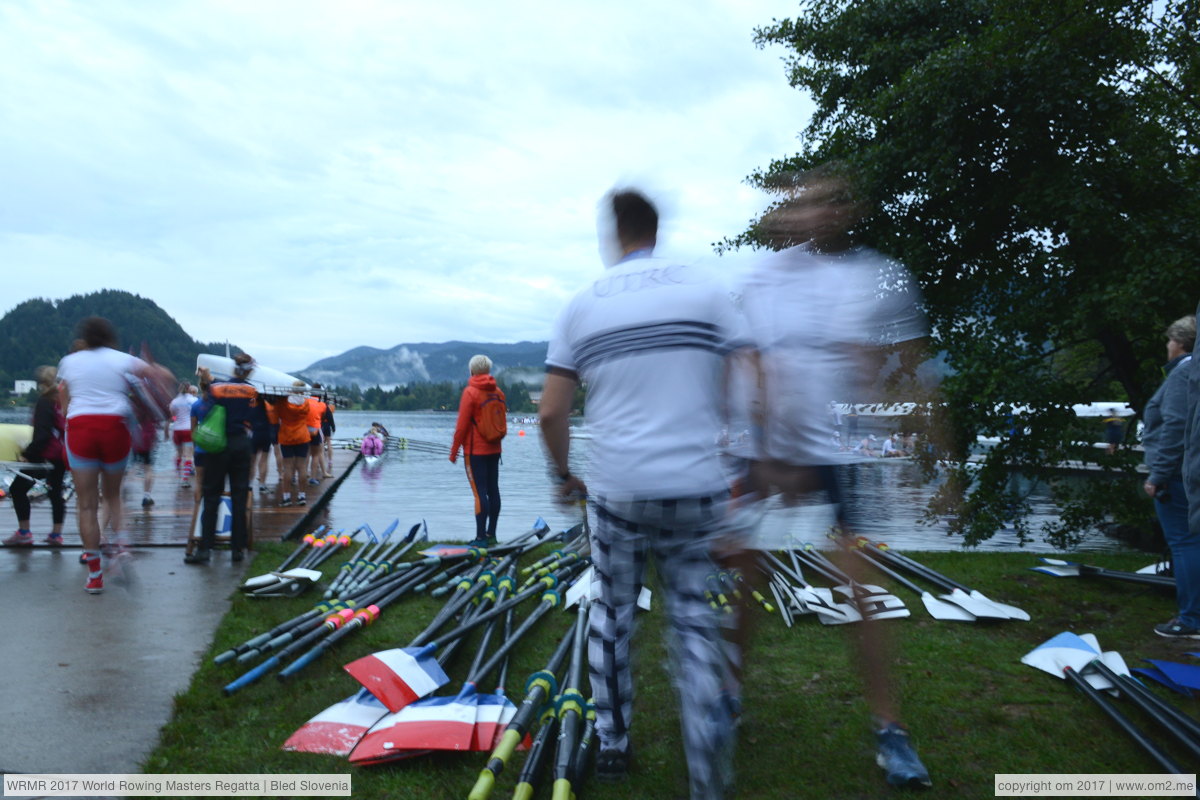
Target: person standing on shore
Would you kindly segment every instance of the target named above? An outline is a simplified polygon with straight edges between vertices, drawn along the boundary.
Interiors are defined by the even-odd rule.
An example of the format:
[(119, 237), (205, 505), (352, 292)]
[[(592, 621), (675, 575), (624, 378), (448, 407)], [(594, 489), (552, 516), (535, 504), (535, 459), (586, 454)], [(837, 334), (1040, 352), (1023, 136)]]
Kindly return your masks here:
[(1177, 613), (1173, 619), (1153, 627), (1155, 633), (1163, 637), (1200, 639), (1200, 533), (1190, 531), (1188, 524), (1188, 495), (1183, 481), (1184, 438), (1187, 416), (1187, 365), (1191, 360), (1196, 334), (1196, 317), (1188, 316), (1174, 321), (1166, 330), (1167, 362), (1163, 369), (1166, 377), (1145, 407), (1143, 416), (1144, 426), (1142, 440), (1148, 474), (1142, 488), (1154, 501), (1155, 511), (1171, 554), (1172, 568), (1176, 583)]
[(242, 561), (247, 541), (247, 510), (252, 455), (251, 436), (251, 412), (258, 403), (258, 391), (246, 380), (256, 366), (249, 355), (242, 353), (236, 356), (232, 379), (228, 381), (208, 381), (208, 376), (201, 377), (209, 383), (208, 395), (214, 405), (223, 407), (226, 415), (226, 447), (220, 452), (206, 454), (206, 464), (203, 482), (203, 505), (201, 513), (201, 544), (194, 552), (184, 557), (185, 564), (204, 564), (209, 562), (215, 541), (216, 521), (227, 479), (231, 501), (231, 523), (230, 542), (232, 563)]
[(492, 362), (486, 355), (478, 354), (469, 360), (469, 380), (461, 395), (455, 432), (449, 457), (450, 463), (456, 463), (459, 451), (463, 451), (467, 476), (474, 498), (475, 520), (475, 538), (472, 545), (483, 546), (496, 542), (498, 519), (501, 508), (501, 497), (499, 487), (499, 468), (502, 450), (501, 442), (507, 431), (507, 410), (505, 397), (491, 374)]
[[(728, 291), (716, 277), (700, 269), (653, 257), (658, 228), (658, 211), (641, 192), (620, 190), (601, 201), (601, 248), (608, 271), (571, 300), (555, 322), (547, 357), (547, 373), (539, 408), (543, 442), (560, 501), (586, 494), (597, 519), (590, 532), (597, 593), (590, 616), (589, 665), (599, 744), (594, 773), (599, 781), (619, 781), (627, 777), (632, 757), (631, 728), (634, 692), (631, 653), (636, 602), (651, 553), (663, 585), (670, 625), (669, 654), (681, 708), (682, 734), (692, 800), (724, 798), (733, 783), (733, 708), (737, 700), (727, 691), (731, 678), (716, 611), (705, 599), (706, 578), (717, 570), (713, 556), (729, 526), (729, 484), (716, 444), (722, 429), (726, 356), (744, 341), (744, 328)], [(582, 382), (587, 388), (587, 425), (592, 434), (588, 483), (570, 471), (569, 417), (576, 389)]]
[(30, 506), (28, 494), (36, 479), (45, 479), (52, 510), (52, 529), (44, 542), (48, 545), (60, 548), (63, 544), (62, 530), (66, 512), (63, 488), (66, 467), (63, 441), (65, 421), (58, 403), (57, 370), (52, 366), (40, 366), (35, 372), (39, 393), (32, 415), (32, 439), (21, 453), (21, 459), (30, 463), (20, 469), (24, 474), (16, 477), (8, 489), (18, 521), (18, 531), (3, 542), (9, 546), (31, 546), (35, 540), (30, 525)]
[(58, 367), (62, 403), (66, 410), (66, 448), (76, 494), (80, 534), (89, 575), (84, 590), (98, 595), (104, 588), (100, 549), (101, 531), (99, 512), (102, 491), (106, 520), (119, 539), (125, 535), (121, 489), (131, 446), (131, 436), (126, 420), (132, 412), (129, 396), (130, 386), (127, 374), (139, 377), (151, 374), (151, 367), (143, 360), (116, 350), (117, 333), (111, 322), (101, 317), (89, 317), (80, 322), (79, 333), (83, 348), (64, 357)]

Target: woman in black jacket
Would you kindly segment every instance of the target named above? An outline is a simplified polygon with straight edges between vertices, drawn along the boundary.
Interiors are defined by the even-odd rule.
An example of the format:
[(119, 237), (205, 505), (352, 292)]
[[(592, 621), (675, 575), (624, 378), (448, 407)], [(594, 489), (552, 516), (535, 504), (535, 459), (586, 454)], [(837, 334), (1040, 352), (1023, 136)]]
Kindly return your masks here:
[(52, 511), (52, 530), (44, 542), (50, 546), (59, 547), (63, 545), (62, 530), (65, 517), (65, 502), (63, 496), (63, 481), (66, 468), (63, 441), (63, 419), (58, 402), (57, 369), (52, 366), (41, 366), (35, 372), (40, 394), (33, 410), (33, 438), (22, 454), (25, 461), (31, 462), (11, 484), (10, 493), (18, 521), (18, 530), (4, 542), (10, 546), (31, 546), (34, 540), (30, 525), (30, 504), (27, 493), (35, 486), (35, 480), (46, 479)]

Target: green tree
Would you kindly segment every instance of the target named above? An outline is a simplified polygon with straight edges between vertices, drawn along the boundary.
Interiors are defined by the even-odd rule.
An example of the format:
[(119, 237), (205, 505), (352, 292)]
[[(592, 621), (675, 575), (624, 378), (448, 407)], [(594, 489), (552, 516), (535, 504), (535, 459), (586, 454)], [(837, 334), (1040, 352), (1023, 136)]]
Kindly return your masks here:
[[(1142, 525), (1152, 512), (1135, 501), (1134, 455), (1101, 459), (1111, 478), (1072, 491), (1044, 467), (1080, 455), (1072, 403), (1126, 399), (1139, 413), (1160, 379), (1165, 325), (1192, 310), (1200, 293), (1200, 206), (1197, 6), (1194, 0), (1117, 2), (1098, 0), (806, 0), (798, 16), (758, 29), (756, 43), (789, 48), (785, 61), (790, 83), (814, 96), (817, 111), (800, 137), (800, 150), (752, 175), (749, 182), (766, 188), (782, 174), (840, 160), (854, 175), (875, 211), (858, 232), (864, 241), (907, 264), (923, 287), (935, 348), (945, 353), (951, 373), (943, 385), (956, 450), (962, 454), (979, 433), (1001, 437), (1001, 442), (978, 473), (958, 472), (932, 511), (958, 510), (950, 526), (971, 545), (991, 536), (1003, 519), (1017, 519), (1024, 538), (1023, 497), (1010, 487), (1006, 462), (1050, 483), (1063, 505), (1062, 522), (1041, 532), (1061, 544), (1101, 521), (1133, 518)], [(760, 244), (755, 220), (743, 234), (719, 244), (717, 249)], [(1024, 407), (1020, 436), (1012, 436), (1002, 409), (1009, 403)]]

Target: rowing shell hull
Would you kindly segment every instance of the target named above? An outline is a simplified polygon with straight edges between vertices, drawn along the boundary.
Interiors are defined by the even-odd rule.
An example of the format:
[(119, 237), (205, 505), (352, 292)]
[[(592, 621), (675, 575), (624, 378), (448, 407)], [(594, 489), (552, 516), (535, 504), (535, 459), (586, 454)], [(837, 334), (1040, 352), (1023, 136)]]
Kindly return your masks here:
[[(259, 365), (254, 369), (246, 381), (260, 390), (285, 388), (290, 390), (297, 378), (289, 374)], [(199, 354), (197, 358), (197, 369), (204, 367), (208, 369), (214, 378), (228, 380), (233, 378), (234, 360), (227, 357), (209, 354)]]

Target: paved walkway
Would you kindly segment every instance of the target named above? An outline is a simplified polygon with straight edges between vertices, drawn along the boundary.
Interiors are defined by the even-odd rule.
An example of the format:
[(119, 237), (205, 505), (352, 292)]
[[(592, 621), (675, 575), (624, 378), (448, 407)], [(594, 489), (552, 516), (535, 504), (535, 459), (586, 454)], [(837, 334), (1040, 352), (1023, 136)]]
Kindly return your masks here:
[[(135, 548), (126, 581), (106, 573), (106, 592), (95, 596), (84, 593), (85, 568), (78, 563), (79, 543), (73, 508), (65, 526), (66, 549), (0, 547), (0, 674), (5, 682), (0, 697), (0, 772), (138, 772), (142, 761), (157, 744), (160, 729), (170, 718), (174, 696), (185, 689), (252, 560), (232, 565), (226, 552), (218, 552), (209, 566), (193, 567), (182, 564), (182, 550), (193, 510), (190, 495), (169, 479), (156, 482), (154, 505), (142, 512), (140, 485), (127, 488), (126, 496)], [(336, 481), (309, 488), (309, 508), (278, 508), (273, 491), (255, 498), (256, 537), (279, 540), (317, 506)], [(39, 500), (34, 506), (33, 527), (40, 541), (49, 525), (48, 503)], [(335, 457), (336, 475), (345, 475), (357, 454), (341, 451)], [(5, 531), (15, 528), (11, 503), (0, 502)]]

